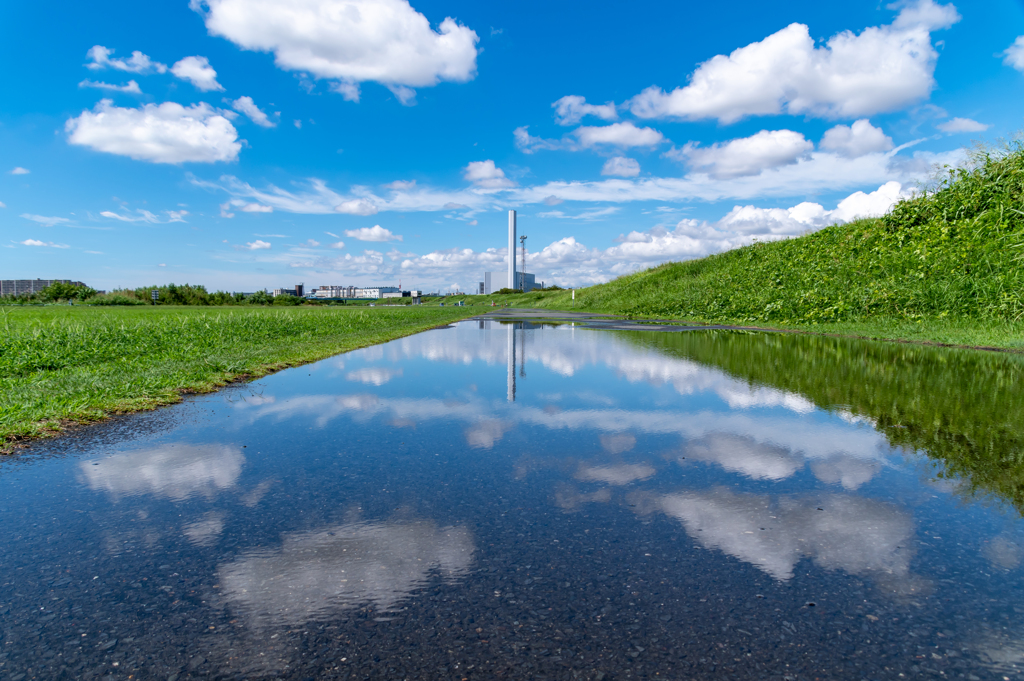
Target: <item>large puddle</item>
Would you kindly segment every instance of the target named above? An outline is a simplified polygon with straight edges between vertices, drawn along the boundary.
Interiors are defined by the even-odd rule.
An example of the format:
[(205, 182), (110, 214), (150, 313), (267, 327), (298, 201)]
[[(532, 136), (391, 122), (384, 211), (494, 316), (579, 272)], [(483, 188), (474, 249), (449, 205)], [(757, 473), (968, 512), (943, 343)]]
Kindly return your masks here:
[(1024, 534), (1018, 511), (1024, 504), (1024, 364), (1015, 356), (809, 337), (715, 331), (661, 333), (470, 321), (322, 361), (153, 413), (124, 417), (30, 449), (0, 462), (0, 679), (370, 678), (374, 679), (885, 678), (1013, 679), (1024, 666)]

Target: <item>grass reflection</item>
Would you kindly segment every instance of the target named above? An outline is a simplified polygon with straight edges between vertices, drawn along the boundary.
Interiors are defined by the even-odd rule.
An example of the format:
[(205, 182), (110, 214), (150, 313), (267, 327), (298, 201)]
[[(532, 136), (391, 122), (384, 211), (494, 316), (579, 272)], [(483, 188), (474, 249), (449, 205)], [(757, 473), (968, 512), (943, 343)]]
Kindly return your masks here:
[(802, 335), (730, 332), (653, 333), (632, 332), (624, 334), (636, 343), (722, 370), (753, 385), (765, 386), (802, 395), (824, 410), (843, 411), (871, 419), (892, 445), (917, 449), (927, 454), (936, 464), (938, 477), (959, 481), (968, 495), (993, 495), (1024, 514), (1024, 357), (1018, 355)]

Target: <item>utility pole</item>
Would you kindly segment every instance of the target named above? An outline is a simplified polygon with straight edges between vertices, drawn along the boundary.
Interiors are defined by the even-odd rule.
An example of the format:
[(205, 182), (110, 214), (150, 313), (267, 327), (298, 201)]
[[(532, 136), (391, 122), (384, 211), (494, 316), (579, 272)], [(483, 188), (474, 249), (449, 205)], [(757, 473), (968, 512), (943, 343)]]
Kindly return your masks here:
[(520, 236), (520, 240), (522, 248), (522, 273), (520, 279), (520, 284), (519, 288), (523, 290), (524, 294), (526, 292), (525, 287), (526, 262), (525, 247), (525, 241), (528, 237), (525, 235)]

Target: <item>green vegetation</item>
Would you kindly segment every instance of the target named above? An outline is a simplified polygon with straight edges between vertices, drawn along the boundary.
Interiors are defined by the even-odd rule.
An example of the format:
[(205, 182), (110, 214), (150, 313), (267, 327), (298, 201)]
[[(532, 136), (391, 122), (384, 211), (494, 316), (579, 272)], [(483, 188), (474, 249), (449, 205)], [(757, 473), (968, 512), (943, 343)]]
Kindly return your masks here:
[(1024, 512), (1024, 357), (1015, 354), (932, 348), (919, 345), (869, 343), (852, 339), (760, 333), (699, 331), (686, 333), (629, 332), (622, 337), (666, 353), (720, 369), (744, 382), (800, 394), (825, 410), (846, 411), (869, 419), (892, 445), (925, 452), (935, 463), (938, 477), (959, 481), (963, 494), (990, 495), (1012, 505), (1019, 512)]
[(91, 308), (63, 307), (0, 307), (0, 444), (59, 430), (63, 423), (97, 420), (110, 413), (134, 411), (179, 401), (181, 392), (206, 392), (237, 378), (255, 376), (403, 336), (472, 315), (466, 308), (416, 306), (402, 309), (376, 309), (340, 307), (232, 308), (196, 308), (161, 306)]
[[(700, 322), (783, 327), (888, 338), (914, 337), (945, 342), (1011, 347), (1024, 341), (1024, 146), (1018, 141), (1001, 152), (976, 151), (967, 167), (950, 169), (927, 192), (899, 203), (886, 217), (838, 225), (796, 239), (757, 244), (694, 261), (671, 263), (577, 291), (574, 308), (579, 311), (606, 312), (637, 318), (686, 319)], [(512, 305), (569, 309), (573, 304), (569, 292), (548, 294), (530, 293), (505, 298)]]

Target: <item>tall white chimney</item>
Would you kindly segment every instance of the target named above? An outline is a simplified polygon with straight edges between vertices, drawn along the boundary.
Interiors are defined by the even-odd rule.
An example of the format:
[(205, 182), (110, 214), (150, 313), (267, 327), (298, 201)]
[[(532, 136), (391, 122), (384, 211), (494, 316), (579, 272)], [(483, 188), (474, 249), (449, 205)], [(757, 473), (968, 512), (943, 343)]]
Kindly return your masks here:
[(508, 237), (509, 235), (508, 250), (509, 255), (508, 264), (508, 282), (507, 287), (513, 289), (517, 288), (516, 277), (517, 272), (516, 267), (516, 210), (509, 210), (509, 220)]

